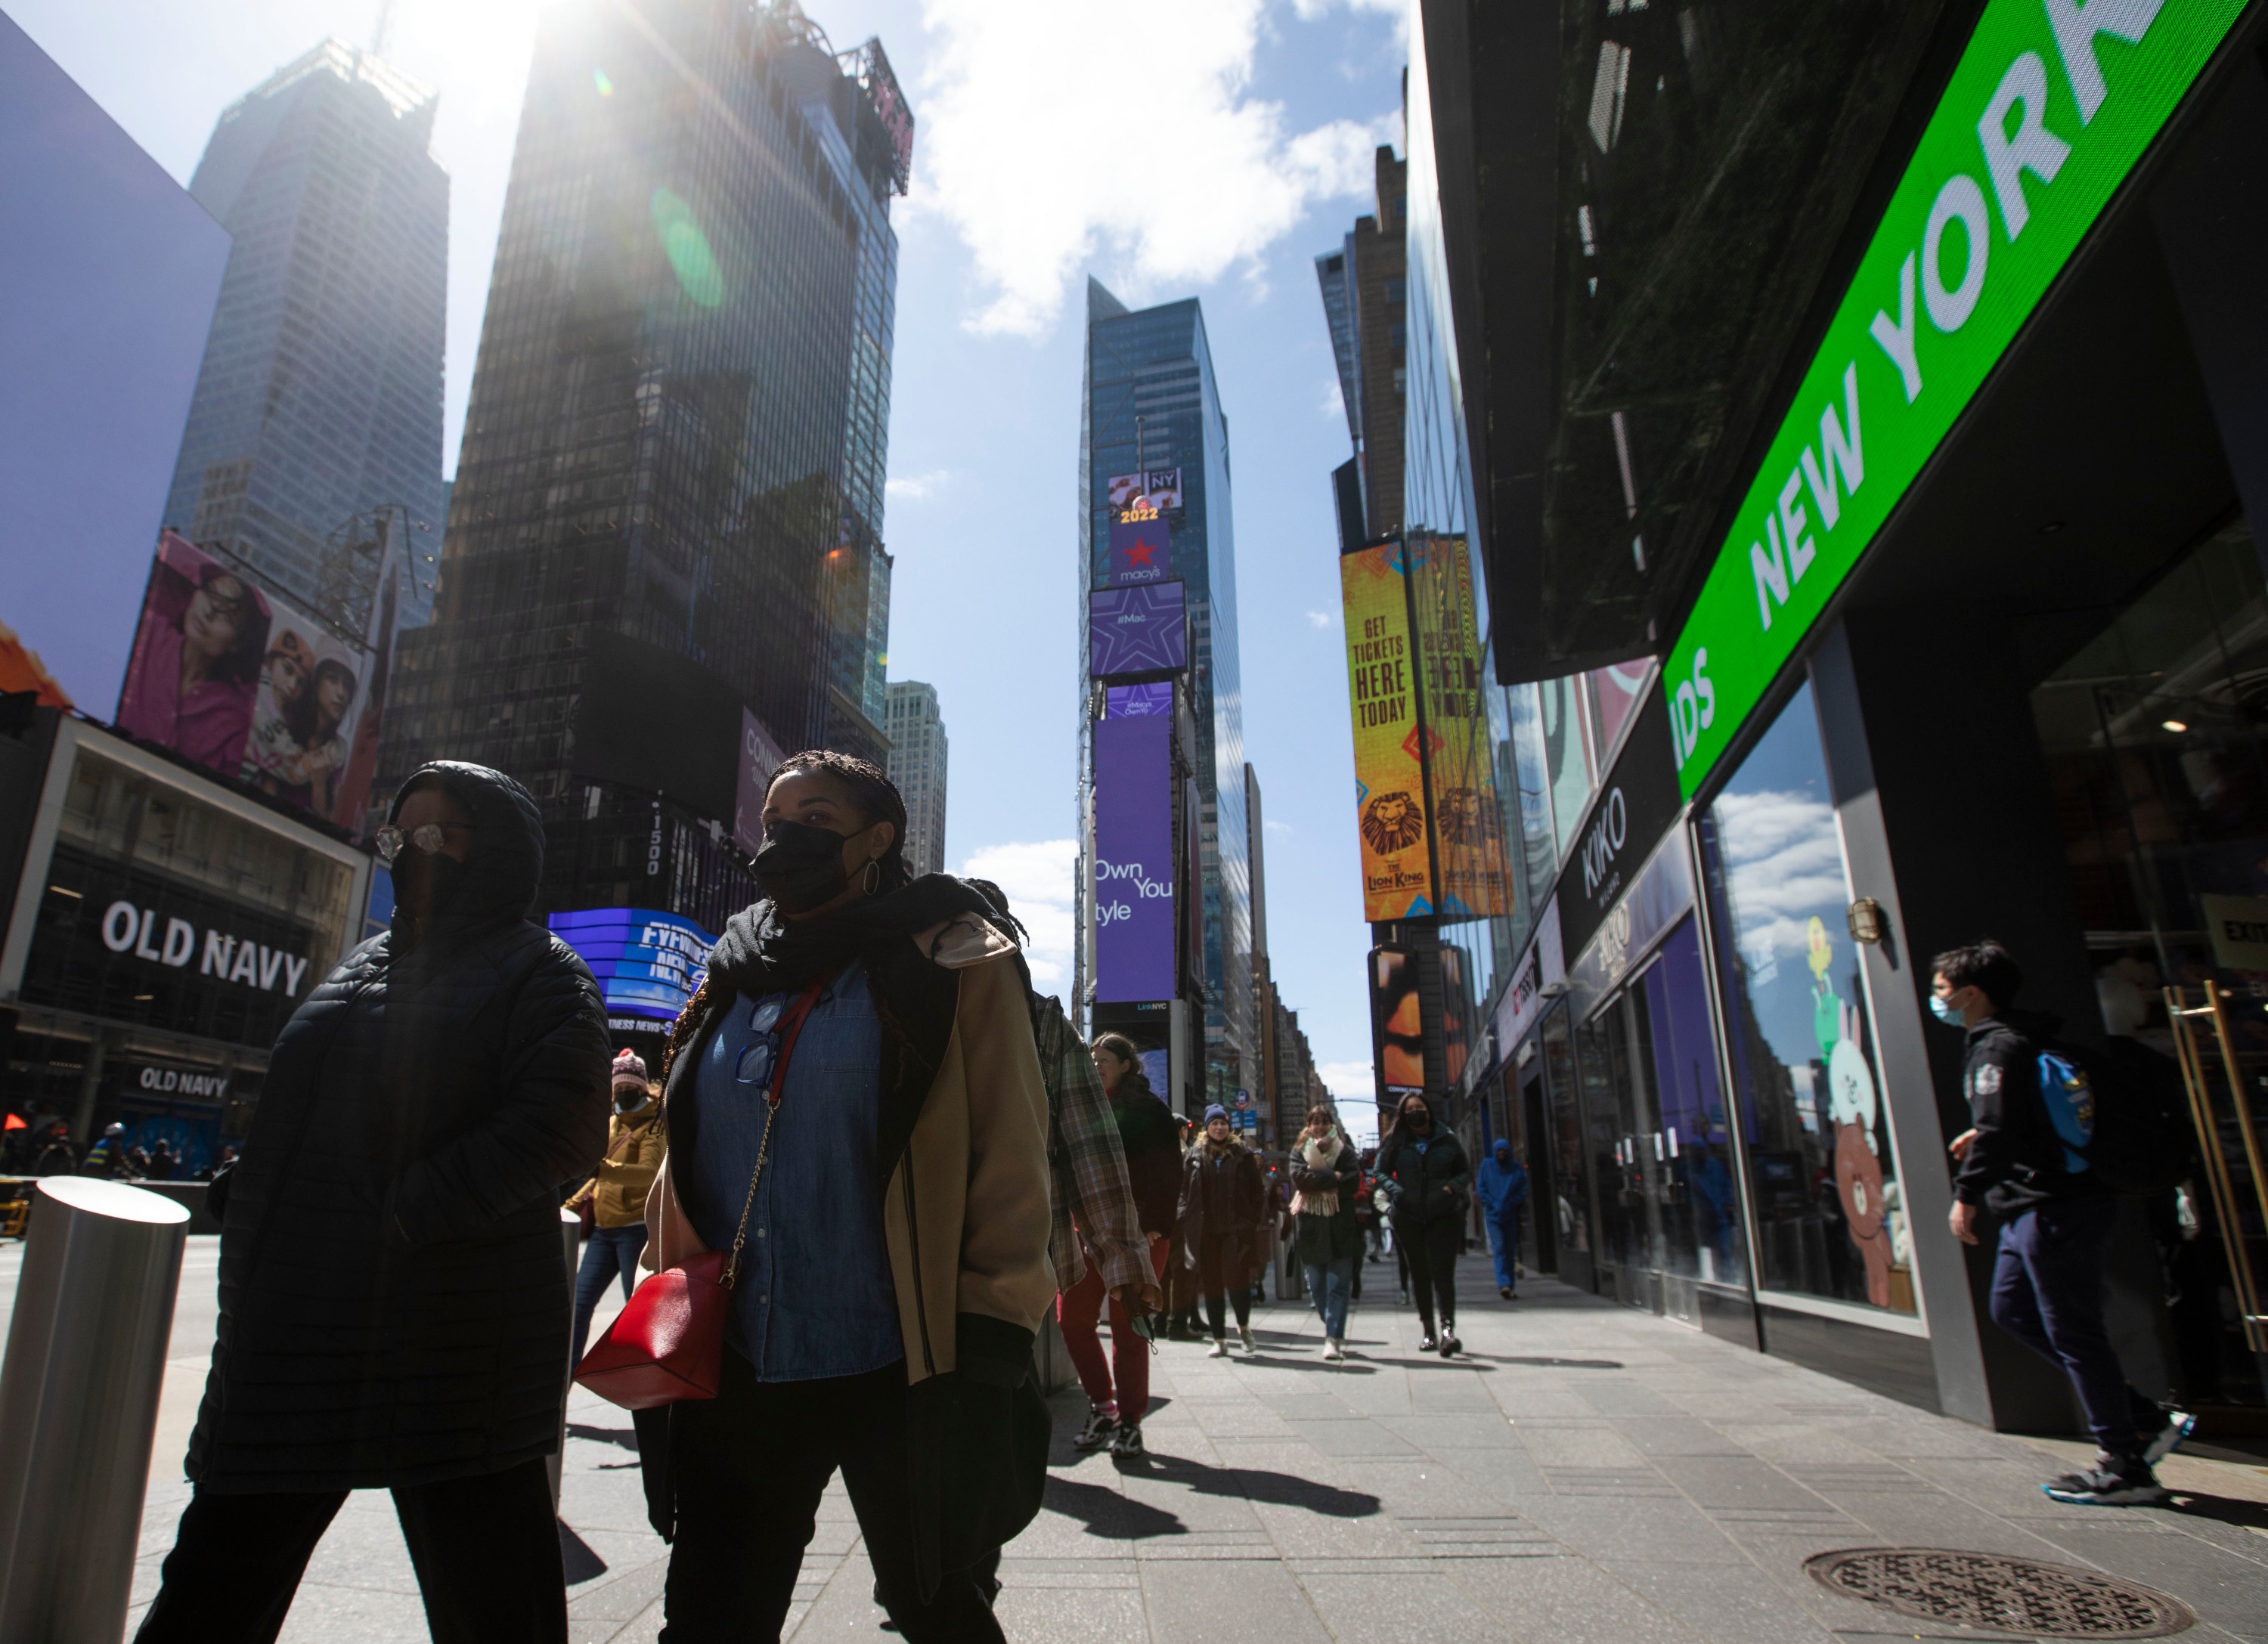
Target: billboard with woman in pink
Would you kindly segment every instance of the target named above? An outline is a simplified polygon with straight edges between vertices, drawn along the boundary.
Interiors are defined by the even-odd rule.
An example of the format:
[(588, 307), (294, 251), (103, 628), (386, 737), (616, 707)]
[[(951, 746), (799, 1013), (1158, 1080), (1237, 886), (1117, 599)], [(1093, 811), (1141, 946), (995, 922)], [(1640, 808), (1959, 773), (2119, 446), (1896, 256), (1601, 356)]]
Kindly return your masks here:
[(116, 725), (127, 734), (172, 750), (191, 761), (232, 777), (238, 775), (252, 726), (273, 613), (264, 595), (252, 583), (170, 530), (162, 534), (120, 699)]

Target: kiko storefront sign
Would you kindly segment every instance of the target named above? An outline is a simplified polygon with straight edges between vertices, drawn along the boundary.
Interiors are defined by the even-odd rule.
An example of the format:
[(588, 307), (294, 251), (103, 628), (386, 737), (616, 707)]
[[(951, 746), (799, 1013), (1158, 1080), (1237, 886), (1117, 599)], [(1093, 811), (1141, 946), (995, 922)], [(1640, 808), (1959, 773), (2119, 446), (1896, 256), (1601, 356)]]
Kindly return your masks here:
[(1671, 753), (1669, 717), (1662, 695), (1650, 691), (1602, 787), (1555, 889), (1563, 953), (1579, 954), (1631, 883), (1631, 877), (1678, 815), (1682, 804)]
[(1665, 668), (1680, 789), (1691, 796), (2003, 355), (2245, 8), (2241, 0), (1992, 0), (1985, 8), (1740, 510)]

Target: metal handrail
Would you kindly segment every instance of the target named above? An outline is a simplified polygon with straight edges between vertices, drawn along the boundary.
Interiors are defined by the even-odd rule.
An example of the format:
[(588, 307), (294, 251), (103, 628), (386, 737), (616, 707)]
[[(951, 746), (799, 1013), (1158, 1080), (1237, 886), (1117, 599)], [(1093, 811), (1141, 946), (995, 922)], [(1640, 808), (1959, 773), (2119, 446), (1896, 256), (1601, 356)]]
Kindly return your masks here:
[(2203, 1156), (2204, 1165), (2249, 1346), (2256, 1352), (2268, 1353), (2268, 1321), (2243, 1242), (2237, 1192), (2221, 1150), (2220, 1127), (2205, 1078), (2205, 1064), (2193, 1024), (2199, 1017), (2211, 1019), (2250, 1174), (2253, 1194), (2264, 1221), (2268, 1221), (2268, 1173), (2264, 1173), (2260, 1138), (2241, 1072), (2225, 1006), (2229, 991), (2208, 981), (2203, 990), (2206, 1003), (2196, 1007), (2188, 1003), (2186, 987), (2165, 987), (2163, 994)]

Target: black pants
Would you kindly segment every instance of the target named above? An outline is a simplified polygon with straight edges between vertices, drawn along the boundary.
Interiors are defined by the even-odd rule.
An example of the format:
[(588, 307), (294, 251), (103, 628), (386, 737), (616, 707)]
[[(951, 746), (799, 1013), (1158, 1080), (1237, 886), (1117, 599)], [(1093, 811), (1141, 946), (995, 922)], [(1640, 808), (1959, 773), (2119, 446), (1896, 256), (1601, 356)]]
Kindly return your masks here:
[(1232, 1303), (1240, 1330), (1248, 1325), (1252, 1295), (1248, 1288), (1241, 1288), (1229, 1295), (1213, 1294), (1204, 1296), (1204, 1304), (1211, 1336), (1217, 1339), (1226, 1339), (1226, 1314)]
[(727, 1348), (718, 1398), (681, 1406), (673, 1432), (672, 1467), (676, 1495), (676, 1533), (666, 1583), (664, 1644), (742, 1644), (779, 1639), (822, 1492), (838, 1467), (843, 1473), (884, 1606), (909, 1644), (997, 1644), (1004, 1639), (976, 1571), (946, 1572), (931, 1604), (919, 1603), (907, 1450), (905, 1369), (901, 1363), (858, 1376), (763, 1383), (743, 1357)]
[(1433, 1335), (1437, 1306), (1443, 1328), (1453, 1327), (1455, 1313), (1454, 1269), (1462, 1242), (1461, 1215), (1446, 1215), (1421, 1223), (1396, 1219), (1395, 1228), (1396, 1249), (1405, 1252), (1411, 1291), (1425, 1334)]
[[(393, 1490), (393, 1499), (417, 1577), (434, 1644), (564, 1644), (568, 1633), (563, 1572), (546, 1464), (540, 1457), (500, 1472)], [(267, 1644), (277, 1637), (312, 1553), (342, 1502), (347, 1492), (224, 1494), (200, 1486), (180, 1520), (175, 1545), (163, 1565), (163, 1585), (136, 1638), (139, 1644)]]

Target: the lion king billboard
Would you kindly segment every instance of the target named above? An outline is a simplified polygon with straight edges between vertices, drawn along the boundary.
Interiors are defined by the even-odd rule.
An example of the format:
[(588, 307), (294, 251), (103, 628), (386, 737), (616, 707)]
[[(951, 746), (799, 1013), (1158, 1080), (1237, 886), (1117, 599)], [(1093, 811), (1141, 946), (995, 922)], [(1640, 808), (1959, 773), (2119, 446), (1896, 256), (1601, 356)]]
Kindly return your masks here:
[(1356, 792), (1366, 919), (1373, 921), (1430, 915), (1438, 911), (1418, 706), (1416, 659), (1411, 637), (1404, 556), (1400, 543), (1388, 543), (1340, 556), (1355, 757)]

